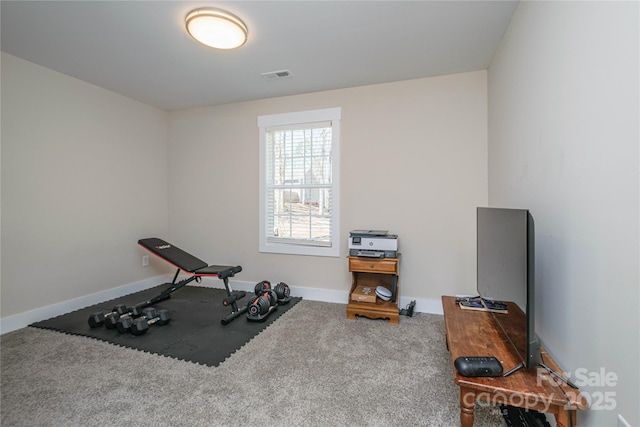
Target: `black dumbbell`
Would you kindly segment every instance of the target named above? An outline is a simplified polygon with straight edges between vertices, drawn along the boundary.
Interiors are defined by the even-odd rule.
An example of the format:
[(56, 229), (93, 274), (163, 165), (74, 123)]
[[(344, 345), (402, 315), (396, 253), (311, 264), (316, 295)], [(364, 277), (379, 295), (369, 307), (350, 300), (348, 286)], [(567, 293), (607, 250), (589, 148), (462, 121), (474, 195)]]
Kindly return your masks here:
[(254, 290), (256, 295), (260, 295), (263, 291), (268, 289), (272, 289), (271, 284), (268, 280), (263, 280), (255, 285)]
[(257, 297), (263, 295), (268, 294), (268, 298), (271, 306), (272, 306), (278, 303), (278, 297), (275, 291), (272, 287), (270, 281), (264, 280), (255, 285), (254, 290)]
[(141, 303), (136, 305), (132, 308), (128, 308), (126, 312), (123, 313), (115, 312), (105, 315), (104, 324), (107, 329), (113, 329), (118, 327), (118, 322), (121, 316), (129, 315), (133, 318), (136, 318), (142, 316), (144, 312), (144, 310), (148, 305), (145, 303)]
[(275, 292), (276, 297), (278, 304), (283, 305), (290, 301), (290, 288), (286, 283), (282, 282), (278, 283), (274, 288), (268, 280), (264, 280), (256, 284), (255, 288), (254, 288), (256, 295), (260, 295), (266, 291), (271, 292)]
[(270, 306), (274, 306), (278, 304), (278, 298), (276, 292), (272, 289), (265, 289), (267, 290), (263, 291), (261, 295), (266, 298), (267, 298), (270, 304)]
[(144, 316), (148, 320), (156, 316), (155, 308), (151, 307), (142, 309), (143, 305), (138, 305), (131, 309), (130, 313), (123, 314), (117, 321), (116, 327), (120, 333), (128, 333), (134, 321), (137, 317)]
[(290, 300), (290, 290), (289, 286), (285, 283), (284, 282), (280, 282), (275, 286), (274, 290), (276, 294), (278, 299), (278, 304), (283, 305), (289, 302)]
[(260, 318), (266, 314), (267, 314), (269, 310), (272, 305), (269, 298), (268, 294), (266, 295), (260, 295), (255, 297), (248, 303), (247, 310), (247, 316), (250, 318)]
[[(91, 328), (96, 328), (105, 325), (105, 321), (107, 317), (117, 316), (116, 322), (120, 315), (127, 313), (129, 310), (127, 306), (123, 304), (114, 306), (111, 312), (100, 312), (92, 313), (89, 318), (88, 322)], [(114, 322), (112, 327), (116, 327)]]
[(136, 318), (141, 316), (144, 315), (144, 311), (146, 308), (150, 308), (147, 303), (138, 303), (140, 304), (136, 304), (132, 309), (131, 307), (130, 313), (132, 317)]
[(130, 332), (130, 329), (133, 323), (134, 319), (134, 318), (131, 314), (127, 313), (119, 317), (116, 324), (116, 329), (122, 334)]
[(147, 332), (147, 331), (151, 325), (156, 325), (160, 326), (168, 324), (170, 322), (171, 318), (169, 310), (165, 309), (158, 310), (156, 314), (155, 308), (146, 308), (142, 317), (133, 320), (130, 331), (133, 335), (141, 335)]

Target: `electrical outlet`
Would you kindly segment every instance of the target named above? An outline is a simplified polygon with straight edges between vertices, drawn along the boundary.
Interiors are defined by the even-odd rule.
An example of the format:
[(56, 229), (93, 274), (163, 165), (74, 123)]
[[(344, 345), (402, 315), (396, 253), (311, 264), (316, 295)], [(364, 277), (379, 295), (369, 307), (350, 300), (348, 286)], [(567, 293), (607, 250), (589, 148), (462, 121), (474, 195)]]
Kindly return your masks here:
[(148, 255), (144, 255), (142, 258), (142, 266), (144, 267), (149, 265), (149, 257)]

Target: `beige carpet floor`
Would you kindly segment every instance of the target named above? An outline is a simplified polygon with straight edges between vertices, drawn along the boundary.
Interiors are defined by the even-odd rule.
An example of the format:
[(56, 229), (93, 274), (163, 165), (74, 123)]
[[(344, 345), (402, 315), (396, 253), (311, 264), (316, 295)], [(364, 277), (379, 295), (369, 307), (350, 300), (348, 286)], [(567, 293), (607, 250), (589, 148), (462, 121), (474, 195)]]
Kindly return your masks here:
[[(303, 300), (220, 365), (214, 368), (121, 347), (88, 338), (33, 328), (26, 328), (3, 335), (0, 342), (1, 368), (0, 424), (4, 427), (15, 426), (308, 426), (459, 426), (458, 389), (453, 382), (449, 355), (445, 347), (443, 316), (418, 313), (411, 317), (401, 317), (399, 325), (363, 318), (347, 320), (345, 305)], [(479, 403), (476, 409), (475, 427), (505, 426), (497, 408)]]

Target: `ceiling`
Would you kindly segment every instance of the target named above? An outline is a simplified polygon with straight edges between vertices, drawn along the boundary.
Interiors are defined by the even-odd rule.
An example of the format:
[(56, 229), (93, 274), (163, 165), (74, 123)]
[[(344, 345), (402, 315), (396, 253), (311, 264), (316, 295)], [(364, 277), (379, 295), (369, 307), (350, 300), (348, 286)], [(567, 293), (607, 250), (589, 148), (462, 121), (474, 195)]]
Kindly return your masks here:
[[(230, 1), (226, 2), (162, 1), (2, 1), (0, 5), (2, 51), (164, 110), (176, 110), (388, 82), (487, 69), (517, 5), (516, 1), (307, 1)], [(249, 40), (243, 47), (230, 51), (213, 49), (196, 43), (185, 30), (184, 19), (188, 12), (199, 7), (215, 7), (224, 9), (240, 17), (249, 27)], [(289, 70), (293, 77), (268, 81), (261, 73)]]

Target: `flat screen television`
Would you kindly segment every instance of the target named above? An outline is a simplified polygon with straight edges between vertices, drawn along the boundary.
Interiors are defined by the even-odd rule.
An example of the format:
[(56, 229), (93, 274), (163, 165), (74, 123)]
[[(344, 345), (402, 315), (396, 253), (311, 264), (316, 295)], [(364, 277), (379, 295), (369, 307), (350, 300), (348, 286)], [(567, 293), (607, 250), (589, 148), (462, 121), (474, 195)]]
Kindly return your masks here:
[(534, 272), (535, 238), (533, 218), (529, 210), (477, 207), (477, 292), (485, 300), (506, 302), (508, 312), (492, 312), (493, 319), (513, 346), (522, 364), (511, 371), (521, 368), (535, 369), (540, 363), (540, 344), (535, 332), (534, 315), (534, 294), (535, 288)]

